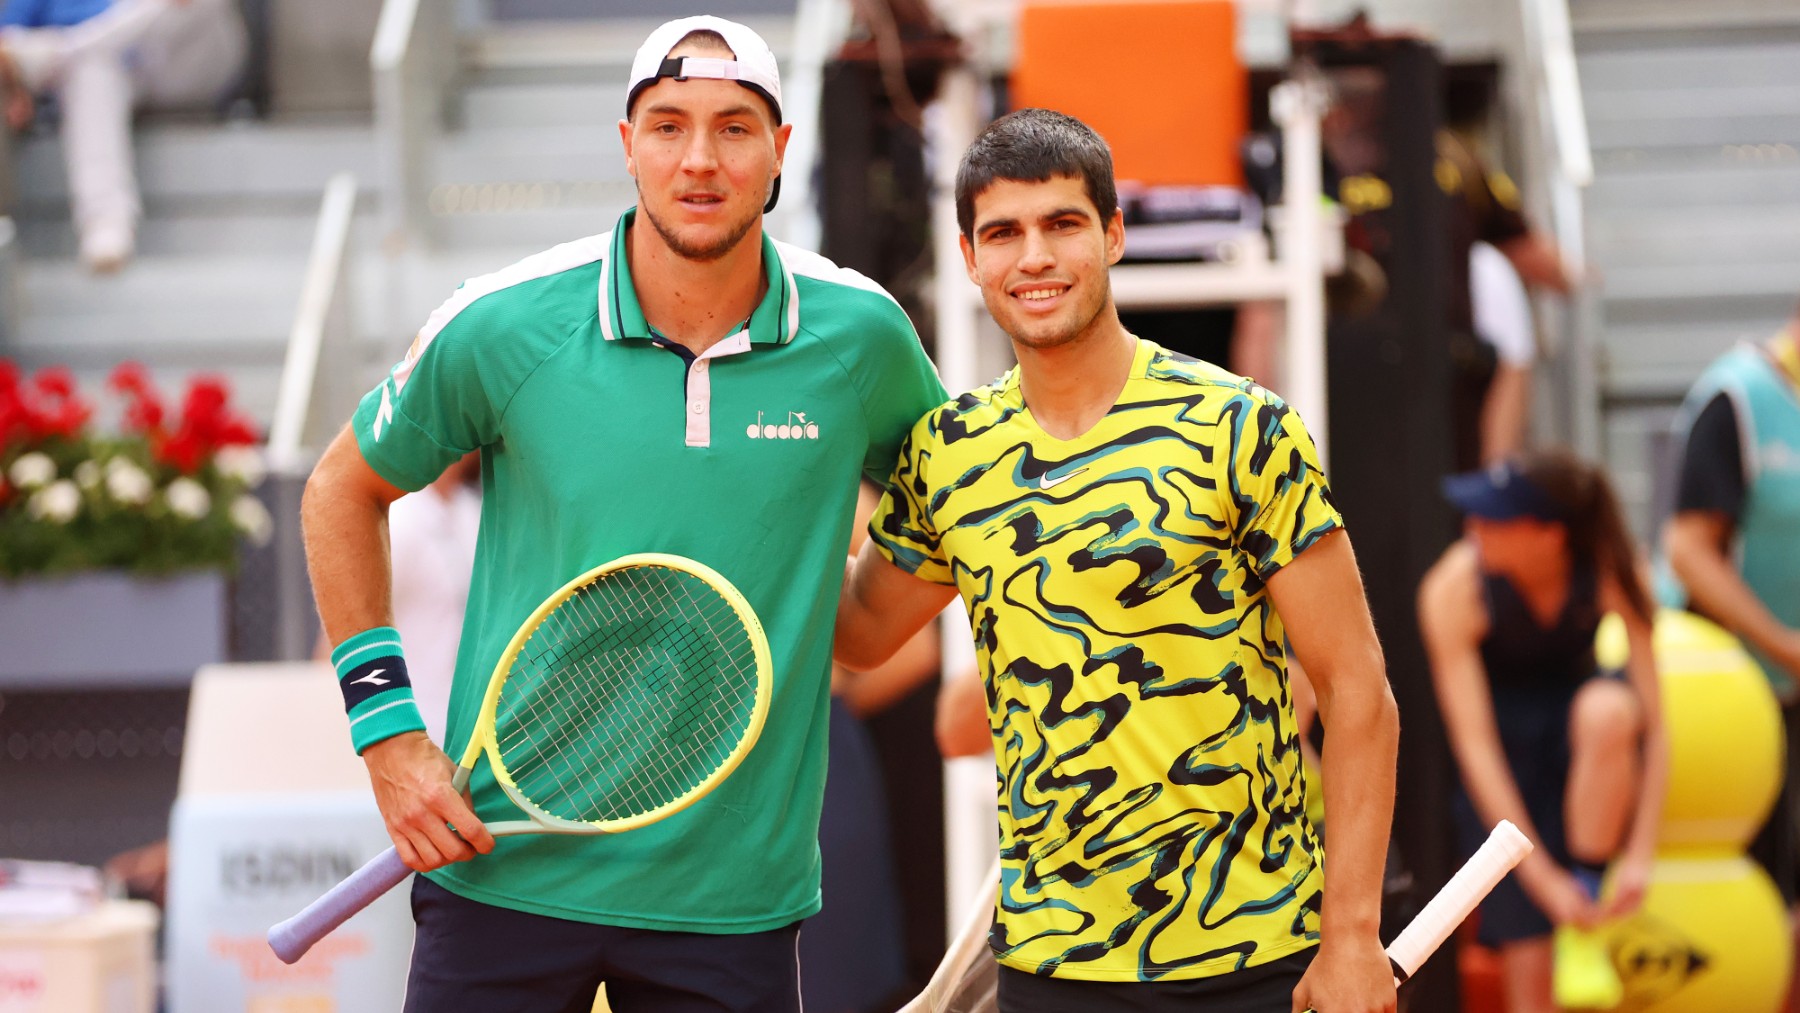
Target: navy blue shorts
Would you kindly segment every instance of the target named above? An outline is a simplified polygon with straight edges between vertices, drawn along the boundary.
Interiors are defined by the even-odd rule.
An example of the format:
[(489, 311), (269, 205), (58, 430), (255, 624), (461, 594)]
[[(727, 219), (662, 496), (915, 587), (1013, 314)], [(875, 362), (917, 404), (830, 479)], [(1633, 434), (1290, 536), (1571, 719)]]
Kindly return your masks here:
[(408, 1013), (479, 1011), (483, 1013), (590, 1013), (598, 987), (604, 982), (613, 1013), (800, 1013), (797, 948), (800, 923), (761, 933), (723, 935), (633, 929), (577, 922), (506, 909), (463, 898), (421, 876), (415, 876), (411, 900), (417, 929), (404, 1009)]
[(1002, 965), (998, 970), (998, 1013), (1189, 1013), (1199, 1009), (1212, 1013), (1291, 1013), (1293, 993), (1316, 953), (1316, 946), (1239, 971), (1195, 979), (1140, 982), (1093, 981), (1039, 976)]

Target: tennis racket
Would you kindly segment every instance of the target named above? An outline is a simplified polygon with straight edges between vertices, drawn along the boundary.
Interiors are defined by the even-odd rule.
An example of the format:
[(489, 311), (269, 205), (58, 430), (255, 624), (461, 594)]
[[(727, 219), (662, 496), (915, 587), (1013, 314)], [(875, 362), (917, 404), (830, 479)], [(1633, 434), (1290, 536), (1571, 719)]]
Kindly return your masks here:
[[(1407, 981), (1501, 879), (1533, 849), (1531, 841), (1510, 822), (1502, 820), (1491, 833), (1490, 837), (1386, 949), (1397, 986)], [(899, 1013), (991, 1013), (995, 1008), (996, 961), (979, 959), (992, 917), (993, 895), (998, 883), (998, 865), (986, 880), (989, 884), (964, 922), (964, 926), (922, 993), (904, 1006)]]
[[(539, 606), (512, 637), (489, 682), (478, 719), (452, 784), (460, 794), (483, 753), (498, 784), (528, 819), (487, 825), (494, 837), (529, 833), (604, 834), (640, 828), (688, 807), (723, 781), (750, 751), (766, 719), (772, 690), (772, 667), (765, 633), (747, 601), (721, 574), (695, 561), (664, 554), (636, 554), (617, 559), (576, 577)], [(292, 964), (325, 935), (411, 874), (391, 847), (295, 916), (269, 930), (269, 943), (279, 959)]]

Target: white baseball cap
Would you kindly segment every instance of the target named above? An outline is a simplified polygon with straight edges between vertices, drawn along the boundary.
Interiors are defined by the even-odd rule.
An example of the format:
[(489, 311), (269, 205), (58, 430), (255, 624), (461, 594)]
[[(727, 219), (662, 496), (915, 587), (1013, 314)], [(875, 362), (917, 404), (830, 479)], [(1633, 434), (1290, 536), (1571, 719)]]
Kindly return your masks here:
[[(707, 15), (672, 20), (660, 26), (651, 33), (636, 53), (631, 68), (626, 109), (628, 117), (640, 92), (663, 77), (681, 80), (689, 78), (734, 80), (758, 93), (770, 103), (777, 123), (781, 122), (781, 88), (776, 60), (765, 41), (753, 30), (739, 23)], [(685, 36), (697, 31), (710, 31), (722, 36), (736, 59), (691, 56), (671, 58), (667, 55)]]
[[(759, 34), (745, 25), (710, 15), (700, 15), (669, 21), (656, 28), (639, 48), (632, 62), (625, 114), (629, 118), (638, 95), (661, 78), (684, 80), (691, 78), (733, 80), (762, 96), (770, 105), (777, 124), (782, 122), (781, 90), (777, 63), (771, 50)], [(690, 56), (671, 58), (667, 54), (684, 38), (695, 31), (712, 31), (724, 38), (736, 59)], [(772, 211), (779, 196), (781, 179), (776, 176), (764, 212)]]

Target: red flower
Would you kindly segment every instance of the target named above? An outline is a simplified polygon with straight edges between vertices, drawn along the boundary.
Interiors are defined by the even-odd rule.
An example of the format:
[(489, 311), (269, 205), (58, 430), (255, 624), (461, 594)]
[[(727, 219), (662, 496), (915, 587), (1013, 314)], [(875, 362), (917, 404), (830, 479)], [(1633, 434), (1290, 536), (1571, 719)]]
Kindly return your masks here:
[(160, 436), (165, 412), (163, 402), (148, 373), (140, 363), (128, 361), (119, 365), (108, 378), (108, 386), (123, 395), (127, 401), (124, 422), (126, 430), (144, 435), (153, 442)]
[(204, 375), (192, 381), (182, 406), (178, 428), (154, 448), (156, 458), (188, 475), (194, 473), (221, 448), (226, 446), (254, 444), (259, 439), (251, 423), (228, 408), (228, 389), (222, 379)]
[(72, 373), (66, 367), (46, 367), (35, 374), (28, 389), (17, 398), (25, 432), (28, 438), (38, 440), (54, 437), (72, 439), (78, 436), (92, 414), (91, 406), (77, 396)]
[(19, 372), (10, 360), (0, 359), (0, 449), (28, 435), (29, 428), (27, 424), (26, 413), (19, 388)]
[(67, 367), (53, 366), (40, 369), (33, 378), (34, 385), (45, 395), (61, 400), (73, 397), (75, 393), (75, 384), (72, 372)]
[(160, 462), (173, 467), (184, 474), (192, 474), (198, 470), (205, 455), (205, 450), (200, 441), (194, 434), (184, 429), (173, 436), (161, 442), (155, 450), (155, 456)]

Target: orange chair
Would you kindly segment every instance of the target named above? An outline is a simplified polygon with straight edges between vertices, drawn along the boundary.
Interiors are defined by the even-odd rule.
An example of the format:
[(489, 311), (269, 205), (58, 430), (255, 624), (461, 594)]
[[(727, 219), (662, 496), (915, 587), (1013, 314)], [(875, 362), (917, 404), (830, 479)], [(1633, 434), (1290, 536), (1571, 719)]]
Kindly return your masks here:
[(1114, 3), (1029, 0), (1021, 5), (1011, 88), (1014, 108), (1047, 107), (1078, 118), (1098, 131), (1112, 147), (1117, 178), (1149, 186), (1182, 185), (1243, 186), (1238, 146), (1248, 127), (1248, 80), (1237, 54), (1236, 10), (1234, 0), (1134, 0)]

